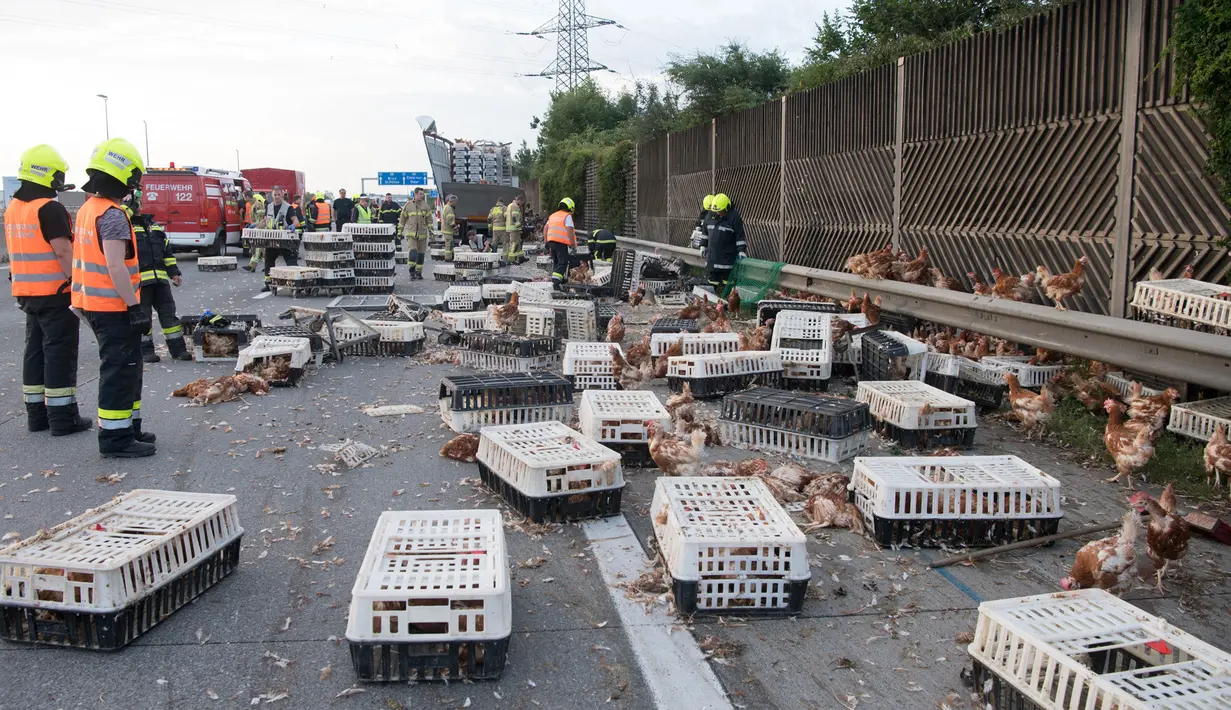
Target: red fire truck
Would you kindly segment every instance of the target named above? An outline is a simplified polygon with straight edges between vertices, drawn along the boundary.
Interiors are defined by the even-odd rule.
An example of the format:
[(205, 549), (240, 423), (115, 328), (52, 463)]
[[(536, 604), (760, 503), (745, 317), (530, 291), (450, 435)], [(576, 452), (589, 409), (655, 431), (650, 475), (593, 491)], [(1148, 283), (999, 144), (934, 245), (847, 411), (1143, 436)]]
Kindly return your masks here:
[(192, 166), (179, 168), (172, 164), (169, 168), (151, 168), (142, 178), (142, 213), (153, 215), (156, 222), (164, 226), (169, 240), (176, 251), (197, 251), (206, 256), (224, 255), (226, 246), (237, 246), (241, 244), (242, 226), (240, 209), (245, 191), (251, 188), (239, 172)]

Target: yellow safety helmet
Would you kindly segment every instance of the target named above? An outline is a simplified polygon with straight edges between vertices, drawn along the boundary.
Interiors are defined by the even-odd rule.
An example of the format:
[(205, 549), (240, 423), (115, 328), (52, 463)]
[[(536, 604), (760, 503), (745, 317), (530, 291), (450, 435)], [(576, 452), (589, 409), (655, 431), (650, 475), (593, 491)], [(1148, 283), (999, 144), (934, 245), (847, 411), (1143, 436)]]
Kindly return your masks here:
[(703, 197), (703, 210), (711, 210), (715, 195), (710, 194)]
[(712, 210), (719, 212), (724, 212), (729, 210), (731, 206), (731, 199), (724, 193), (720, 193), (714, 197), (712, 203)]
[(569, 197), (564, 197), (559, 201), (559, 206), (564, 209), (571, 213), (575, 211), (575, 203), (573, 199)]
[(86, 169), (98, 171), (114, 178), (127, 187), (132, 188), (139, 186), (141, 177), (145, 169), (144, 163), (139, 151), (127, 140), (120, 138), (105, 141), (96, 147)]
[(64, 182), (69, 165), (57, 150), (47, 144), (41, 144), (26, 151), (21, 155), (18, 175), (19, 179), (53, 189), (60, 190), (71, 190), (74, 186), (65, 184)]
[(260, 193), (258, 192), (254, 194), (254, 199), (259, 202), (263, 204), (266, 202), (265, 197)]
[(324, 199), (324, 195), (323, 191), (317, 191), (315, 194), (315, 200), (322, 200)]

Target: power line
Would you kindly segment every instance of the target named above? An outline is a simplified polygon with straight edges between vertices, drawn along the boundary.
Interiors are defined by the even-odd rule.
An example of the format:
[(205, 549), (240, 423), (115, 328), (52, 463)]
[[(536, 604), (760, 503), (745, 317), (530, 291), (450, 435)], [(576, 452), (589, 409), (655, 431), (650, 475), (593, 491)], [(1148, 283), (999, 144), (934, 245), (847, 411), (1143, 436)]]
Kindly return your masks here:
[(623, 27), (613, 20), (586, 15), (585, 0), (559, 0), (559, 10), (556, 18), (534, 30), (517, 34), (540, 37), (546, 34), (558, 34), (556, 60), (539, 73), (524, 75), (533, 77), (556, 78), (556, 92), (566, 92), (576, 87), (585, 75), (597, 71), (612, 71), (603, 64), (592, 61), (589, 54), (588, 29), (606, 26)]

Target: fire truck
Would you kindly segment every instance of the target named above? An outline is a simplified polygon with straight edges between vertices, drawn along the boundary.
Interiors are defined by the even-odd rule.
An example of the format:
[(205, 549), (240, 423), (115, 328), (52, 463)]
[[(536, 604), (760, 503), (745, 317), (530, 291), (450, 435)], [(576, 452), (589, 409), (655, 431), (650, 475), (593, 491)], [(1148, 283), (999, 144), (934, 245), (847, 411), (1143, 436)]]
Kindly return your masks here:
[(196, 251), (205, 256), (224, 255), (227, 246), (240, 246), (242, 233), (241, 207), (244, 192), (249, 189), (249, 184), (239, 172), (194, 166), (176, 167), (173, 162), (168, 168), (150, 168), (142, 179), (141, 213), (153, 215), (155, 221), (163, 226), (174, 251)]

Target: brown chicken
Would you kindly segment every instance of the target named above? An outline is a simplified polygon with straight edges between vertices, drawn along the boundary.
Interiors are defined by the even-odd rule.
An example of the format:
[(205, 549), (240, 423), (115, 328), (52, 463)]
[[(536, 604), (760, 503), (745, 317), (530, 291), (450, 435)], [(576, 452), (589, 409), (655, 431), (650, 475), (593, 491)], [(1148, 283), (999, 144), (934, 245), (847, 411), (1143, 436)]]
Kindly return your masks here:
[(703, 429), (696, 429), (691, 433), (689, 442), (682, 441), (672, 436), (656, 422), (649, 422), (647, 429), (650, 435), (649, 450), (651, 457), (662, 472), (669, 476), (691, 476), (696, 475), (704, 451), (706, 434)]
[(701, 332), (708, 333), (731, 333), (730, 324), (725, 314), (727, 306), (725, 302), (719, 302), (716, 308), (716, 316), (711, 323), (704, 328)]
[(1051, 394), (1046, 386), (1042, 387), (1039, 394), (1021, 388), (1019, 379), (1015, 373), (1009, 372), (1004, 375), (1009, 387), (1008, 397), (1011, 409), (1014, 415), (1022, 425), (1030, 439), (1036, 434), (1042, 439), (1046, 424), (1055, 408), (1055, 404)]
[(622, 314), (616, 314), (610, 319), (607, 331), (607, 338), (608, 342), (617, 343), (622, 343), (626, 334), (626, 330)]
[(244, 372), (248, 374), (255, 375), (268, 382), (284, 382), (290, 378), (292, 368), (290, 355), (277, 355), (268, 357), (261, 361), (254, 362), (248, 365)]
[(219, 333), (206, 330), (202, 332), (202, 351), (205, 356), (215, 358), (234, 357), (238, 355), (239, 349), (238, 335), (234, 333)]
[(198, 379), (172, 392), (173, 396), (190, 398), (194, 404), (207, 405), (232, 401), (245, 393), (249, 393), (260, 396), (269, 392), (269, 384), (259, 376), (247, 373), (239, 373), (213, 379), (207, 378)]
[(716, 461), (706, 465), (701, 469), (698, 475), (712, 477), (750, 477), (767, 475), (771, 469), (768, 461), (762, 458), (752, 458), (736, 462), (728, 461)]
[(1211, 483), (1215, 488), (1221, 488), (1221, 479), (1224, 474), (1231, 478), (1231, 445), (1228, 441), (1226, 425), (1219, 424), (1215, 428), (1214, 432), (1204, 450), (1204, 463), (1207, 474), (1207, 483)]
[(630, 306), (635, 307), (639, 306), (645, 298), (646, 290), (644, 283), (639, 283), (637, 289), (630, 294), (629, 301)]
[(636, 390), (645, 388), (654, 377), (654, 366), (648, 359), (639, 366), (632, 366), (614, 345), (611, 349), (613, 364), (613, 374), (624, 390)]
[(823, 493), (831, 497), (839, 496), (845, 499), (848, 495), (848, 487), (850, 483), (850, 478), (840, 473), (824, 473), (816, 476), (806, 485), (802, 492), (809, 497), (818, 493)]
[(1178, 400), (1179, 392), (1174, 388), (1169, 388), (1160, 394), (1148, 397), (1142, 395), (1143, 386), (1139, 383), (1134, 381), (1128, 404), (1128, 414), (1131, 426), (1148, 426), (1151, 432), (1151, 441), (1156, 442), (1168, 423), (1172, 405)]
[(480, 443), (479, 434), (467, 433), (458, 436), (446, 443), (439, 452), (441, 456), (458, 461), (470, 463), (475, 462)]
[(1035, 354), (1029, 359), (1027, 364), (1032, 365), (1045, 365), (1058, 363), (1062, 361), (1062, 356), (1043, 348), (1036, 348)]
[(993, 295), (993, 291), (991, 287), (982, 280), (982, 278), (972, 271), (967, 273), (968, 278), (970, 278), (973, 284), (973, 293), (976, 295), (985, 296), (989, 296)]
[(721, 305), (724, 309), (726, 304), (712, 304), (708, 301), (700, 298), (698, 300), (702, 312), (707, 319), (711, 321), (716, 321), (721, 313), (719, 306)]
[(979, 361), (991, 352), (990, 338), (986, 336), (981, 336), (976, 339), (968, 342), (963, 347), (961, 352), (962, 356), (972, 360)]
[[(1150, 519), (1146, 531), (1146, 552), (1157, 571), (1157, 587), (1160, 592), (1164, 591), (1162, 581), (1169, 565), (1184, 558), (1188, 550), (1190, 535), (1189, 525), (1184, 519), (1170, 511), (1144, 491), (1139, 491), (1128, 499), (1139, 515), (1148, 514)], [(1168, 488), (1174, 498), (1174, 493), (1169, 483)]]
[(737, 314), (739, 313), (741, 306), (741, 299), (737, 288), (732, 287), (727, 299), (727, 308), (729, 312)]
[(681, 338), (669, 346), (664, 355), (659, 357), (653, 364), (653, 377), (659, 379), (666, 377), (668, 371), (670, 358), (683, 355), (683, 339)]
[(692, 394), (690, 383), (684, 382), (682, 388), (682, 392), (670, 395), (664, 405), (677, 427), (677, 433), (679, 433), (681, 423), (690, 425), (696, 421), (695, 399)]
[(638, 367), (650, 360), (652, 356), (651, 345), (651, 336), (647, 334), (643, 336), (642, 340), (628, 348), (625, 357), (628, 363), (633, 366)]
[(1105, 401), (1104, 406), (1110, 417), (1105, 429), (1104, 438), (1105, 446), (1115, 461), (1118, 475), (1104, 480), (1108, 482), (1114, 482), (1124, 478), (1127, 486), (1132, 488), (1131, 477), (1132, 473), (1144, 467), (1154, 456), (1155, 448), (1149, 427), (1140, 427), (1126, 426), (1122, 421), (1123, 405), (1110, 398)]
[(1015, 290), (1016, 300), (1021, 301), (1032, 301), (1037, 293), (1037, 283), (1038, 279), (1035, 271), (1019, 276), (1019, 281)]
[(488, 313), (491, 318), (503, 332), (509, 333), (518, 323), (519, 311), (519, 292), (513, 292), (510, 296), (508, 303), (498, 306), (494, 304), (488, 307)]
[(1055, 302), (1055, 307), (1060, 310), (1067, 310), (1062, 302), (1073, 297), (1079, 293), (1084, 285), (1084, 270), (1089, 261), (1087, 256), (1082, 256), (1077, 261), (1072, 271), (1068, 273), (1053, 275), (1043, 266), (1038, 266), (1036, 270), (1037, 277), (1045, 294)]
[(918, 257), (905, 263), (901, 268), (901, 273), (900, 280), (904, 282), (925, 285), (929, 282), (931, 265), (927, 247), (923, 245), (920, 249)]
[(848, 351), (852, 342), (851, 333), (858, 327), (849, 321), (838, 317), (831, 318), (831, 342), (835, 356), (844, 354)]
[(863, 307), (864, 299), (857, 296), (853, 288), (852, 287), (850, 298), (844, 304), (848, 313), (861, 313)]
[(788, 483), (775, 477), (771, 474), (757, 476), (766, 486), (778, 502), (785, 504), (800, 502), (806, 498), (794, 487)]
[(966, 289), (960, 280), (955, 278), (944, 276), (940, 269), (936, 268), (930, 269), (931, 285), (935, 288), (960, 292), (966, 292)]
[(676, 316), (678, 319), (689, 320), (694, 320), (698, 319), (702, 312), (701, 302), (699, 298), (698, 300), (680, 310)]
[(874, 300), (870, 300), (866, 291), (863, 296), (862, 312), (868, 320), (869, 325), (875, 325), (880, 323), (882, 298), (879, 294)]
[(1018, 296), (1017, 290), (1020, 283), (1020, 278), (1016, 276), (1006, 273), (998, 267), (992, 269), (992, 274), (994, 281), (991, 291), (992, 296), (998, 298), (1014, 300), (1021, 300)]
[(1182, 278), (1187, 279), (1195, 279), (1195, 267), (1192, 263), (1185, 266), (1182, 274)]
[(591, 272), (587, 263), (583, 262), (578, 266), (569, 270), (567, 276), (570, 283), (584, 284), (589, 283)]
[(895, 257), (891, 243), (880, 250), (855, 255), (849, 258), (847, 264), (848, 271), (865, 278), (885, 279), (891, 276)]
[(1118, 389), (1099, 378), (1084, 379), (1076, 376), (1074, 395), (1089, 411), (1094, 411), (1102, 407), (1104, 402), (1109, 398), (1117, 398), (1121, 395)]
[(772, 342), (773, 323), (775, 319), (769, 318), (765, 324), (752, 330), (747, 337), (746, 343), (742, 349), (746, 351), (768, 351)]
[(815, 476), (797, 463), (789, 462), (773, 470), (768, 476), (782, 482), (797, 492), (802, 492)]
[(1118, 596), (1131, 590), (1136, 572), (1135, 544), (1140, 532), (1140, 513), (1136, 510), (1130, 510), (1123, 516), (1123, 524), (1118, 534), (1088, 543), (1079, 550), (1068, 576), (1060, 580), (1060, 586), (1067, 591), (1092, 588), (1100, 588)]
[(807, 498), (804, 510), (805, 514), (813, 524), (822, 528), (830, 527), (850, 529), (854, 533), (862, 535), (865, 531), (865, 523), (863, 515), (857, 506), (849, 501), (844, 490), (841, 494), (831, 494), (825, 491), (816, 491)]

